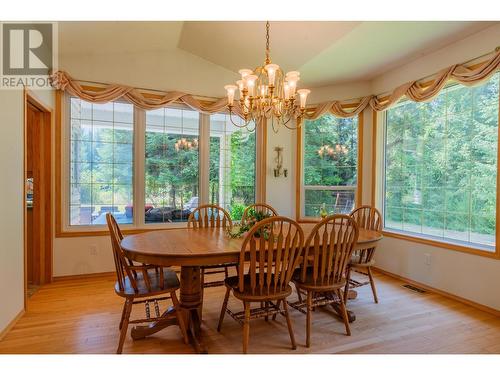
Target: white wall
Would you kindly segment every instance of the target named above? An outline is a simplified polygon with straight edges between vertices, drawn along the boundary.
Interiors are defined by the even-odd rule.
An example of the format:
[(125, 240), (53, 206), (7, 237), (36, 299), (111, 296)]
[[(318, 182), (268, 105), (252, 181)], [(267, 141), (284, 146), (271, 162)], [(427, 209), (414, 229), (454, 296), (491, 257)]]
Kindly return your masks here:
[[(266, 180), (266, 197), (267, 203), (274, 207), (280, 215), (295, 218), (295, 172), (296, 140), (296, 132), (282, 127), (276, 134), (269, 124), (267, 139), (267, 157)], [(276, 165), (276, 153), (273, 149), (278, 146), (283, 147), (283, 168), (288, 169), (288, 176), (274, 177), (274, 169)]]
[(67, 71), (72, 76), (81, 80), (87, 80), (95, 82), (112, 83), (118, 83), (136, 87), (168, 91), (180, 91), (191, 94), (213, 97), (225, 97), (224, 85), (236, 81), (239, 76), (235, 73), (194, 55), (179, 49), (155, 53), (151, 52), (111, 54), (102, 53), (98, 54), (86, 54), (64, 55), (59, 56), (59, 69)]
[(24, 122), (24, 113), (23, 94), (22, 90), (0, 90), (0, 167), (2, 178), (0, 185), (0, 207), (2, 207), (2, 215), (0, 215), (0, 236), (1, 240), (0, 251), (1, 256), (0, 265), (0, 294), (4, 297), (0, 310), (0, 332), (24, 309), (24, 266), (23, 227), (23, 183), (24, 156), (23, 152)]

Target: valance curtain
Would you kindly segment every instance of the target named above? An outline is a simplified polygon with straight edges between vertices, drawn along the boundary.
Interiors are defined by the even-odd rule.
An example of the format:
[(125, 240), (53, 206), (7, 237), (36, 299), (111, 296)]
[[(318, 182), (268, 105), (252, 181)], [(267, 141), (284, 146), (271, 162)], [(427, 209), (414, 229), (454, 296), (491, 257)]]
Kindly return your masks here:
[[(472, 68), (468, 67), (464, 64), (460, 65), (453, 65), (439, 72), (429, 84), (425, 84), (421, 81), (411, 81), (396, 88), (391, 94), (382, 97), (372, 95), (361, 98), (352, 108), (346, 109), (345, 103), (337, 100), (319, 104), (314, 111), (306, 114), (306, 119), (316, 119), (328, 112), (337, 117), (347, 118), (356, 116), (368, 106), (377, 112), (386, 110), (396, 103), (404, 96), (413, 101), (418, 102), (427, 101), (435, 97), (450, 79), (468, 86), (477, 84), (491, 77), (500, 66), (500, 51), (498, 47), (490, 58)], [(119, 99), (124, 99), (143, 109), (148, 110), (164, 107), (175, 102), (180, 102), (200, 112), (208, 114), (225, 111), (227, 103), (227, 98), (221, 98), (214, 102), (204, 102), (197, 99), (193, 95), (175, 91), (151, 95), (142, 90), (123, 85), (113, 84), (105, 85), (99, 90), (88, 90), (78, 81), (73, 79), (65, 71), (57, 71), (51, 77), (51, 81), (54, 88), (65, 91), (84, 100), (95, 103), (103, 103)], [(242, 114), (239, 103), (235, 100), (234, 112), (238, 115)]]
[(437, 95), (450, 79), (468, 86), (478, 84), (492, 76), (500, 66), (500, 50), (498, 47), (493, 56), (474, 68), (470, 68), (465, 65), (454, 65), (444, 69), (435, 75), (434, 79), (429, 85), (425, 85), (420, 81), (415, 81), (409, 82), (398, 87), (388, 96), (367, 96), (360, 99), (357, 105), (349, 110), (345, 110), (342, 106), (342, 102), (334, 101), (320, 104), (314, 112), (306, 114), (308, 119), (315, 119), (327, 113), (330, 113), (337, 117), (346, 118), (357, 116), (361, 112), (368, 106), (377, 111), (383, 111), (388, 109), (399, 101), (404, 96), (413, 101), (418, 102), (428, 101)]
[[(65, 91), (72, 95), (89, 102), (96, 103), (104, 103), (121, 99), (125, 100), (144, 110), (150, 110), (165, 107), (174, 103), (182, 103), (202, 113), (209, 114), (220, 112), (224, 112), (227, 104), (227, 98), (221, 98), (214, 102), (201, 101), (197, 99), (192, 95), (176, 91), (162, 93), (156, 92), (152, 94), (145, 91), (128, 86), (116, 84), (100, 85), (99, 89), (87, 89), (79, 81), (74, 79), (67, 73), (63, 71), (58, 71), (51, 75), (51, 84), (55, 89)], [(239, 105), (235, 105), (234, 112), (239, 115), (240, 111)]]

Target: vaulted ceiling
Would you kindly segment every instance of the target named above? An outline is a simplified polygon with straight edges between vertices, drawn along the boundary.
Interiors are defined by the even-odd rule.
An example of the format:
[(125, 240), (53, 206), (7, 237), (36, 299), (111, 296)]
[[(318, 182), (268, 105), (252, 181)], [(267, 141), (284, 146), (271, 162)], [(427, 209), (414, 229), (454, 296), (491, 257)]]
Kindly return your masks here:
[[(427, 21), (421, 22), (312, 22), (279, 21), (271, 23), (271, 55), (273, 62), (281, 65), (284, 70), (301, 70), (301, 86), (314, 87), (357, 81), (368, 81), (392, 69), (498, 23), (492, 22)], [(172, 22), (63, 22), (59, 24), (59, 56), (83, 56), (121, 54), (133, 54), (135, 63), (143, 57), (147, 60), (152, 53), (163, 53), (167, 59), (177, 60), (175, 64), (189, 66), (191, 59), (198, 70), (203, 65), (206, 70), (203, 74), (215, 82), (220, 80), (220, 96), (224, 94), (222, 87), (230, 77), (236, 79), (238, 68), (253, 68), (263, 63), (265, 43), (265, 22), (176, 21)], [(152, 66), (153, 62), (147, 62), (143, 66)], [(121, 64), (127, 64), (126, 58)]]

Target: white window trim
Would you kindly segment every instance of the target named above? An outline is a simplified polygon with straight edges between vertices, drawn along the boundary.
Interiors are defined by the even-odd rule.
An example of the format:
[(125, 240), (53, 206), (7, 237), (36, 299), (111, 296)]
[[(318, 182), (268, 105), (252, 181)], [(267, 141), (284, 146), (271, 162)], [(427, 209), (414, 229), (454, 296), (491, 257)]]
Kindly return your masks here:
[[(145, 169), (145, 145), (146, 111), (134, 105), (134, 135), (133, 190), (133, 224), (119, 224), (122, 230), (145, 230), (187, 228), (187, 222), (163, 223), (155, 223), (145, 224), (144, 215), (136, 214), (144, 212), (145, 202), (145, 181), (144, 177)], [(64, 93), (62, 98), (61, 113), (61, 177), (61, 195), (60, 200), (62, 233), (72, 234), (70, 233), (94, 232), (98, 233), (108, 229), (104, 224), (93, 225), (70, 225), (69, 221), (70, 191), (70, 137), (71, 133), (70, 102), (71, 95)], [(199, 177), (200, 205), (208, 203), (209, 179), (210, 125), (210, 115), (199, 112)], [(262, 160), (262, 148), (257, 145), (262, 143), (262, 137), (267, 136), (262, 132), (256, 131), (256, 160)], [(260, 185), (262, 175), (258, 173), (256, 164), (255, 185), (257, 202), (257, 191)], [(191, 109), (181, 103), (167, 106), (187, 109)]]
[(376, 167), (376, 175), (380, 177), (380, 182), (376, 184), (376, 206), (382, 214), (382, 230), (389, 234), (401, 235), (410, 238), (433, 241), (438, 247), (440, 243), (444, 245), (458, 246), (471, 249), (476, 250), (492, 255), (497, 254), (496, 245), (488, 245), (446, 238), (408, 231), (386, 227), (385, 222), (385, 205), (386, 177), (386, 147), (387, 125), (387, 111), (377, 112), (377, 123), (383, 126), (378, 126), (377, 133), (377, 158), (379, 161)]

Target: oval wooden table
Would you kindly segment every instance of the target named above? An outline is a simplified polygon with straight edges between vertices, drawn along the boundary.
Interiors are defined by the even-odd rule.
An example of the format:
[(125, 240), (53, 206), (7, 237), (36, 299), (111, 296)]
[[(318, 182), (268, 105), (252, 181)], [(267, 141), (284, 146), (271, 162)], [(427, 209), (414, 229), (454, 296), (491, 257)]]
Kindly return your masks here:
[[(158, 230), (127, 236), (121, 241), (121, 245), (127, 257), (138, 262), (163, 266), (181, 266), (180, 289), (180, 305), (184, 312), (189, 329), (190, 341), (197, 352), (206, 353), (207, 349), (201, 341), (201, 300), (202, 296), (200, 266), (214, 265), (229, 262), (238, 262), (243, 238), (233, 239), (228, 237), (223, 229), (217, 228), (207, 228), (191, 229), (179, 228), (181, 229)], [(143, 338), (155, 333), (168, 326), (178, 324), (172, 307), (162, 314), (171, 318), (158, 323), (153, 323), (147, 326), (137, 326), (132, 328), (131, 335), (134, 340)], [(382, 238), (381, 234), (375, 231), (360, 229), (356, 249), (365, 249), (373, 247)], [(314, 227), (315, 223), (301, 223), (306, 238)], [(354, 320), (356, 316), (350, 311), (350, 320)]]

